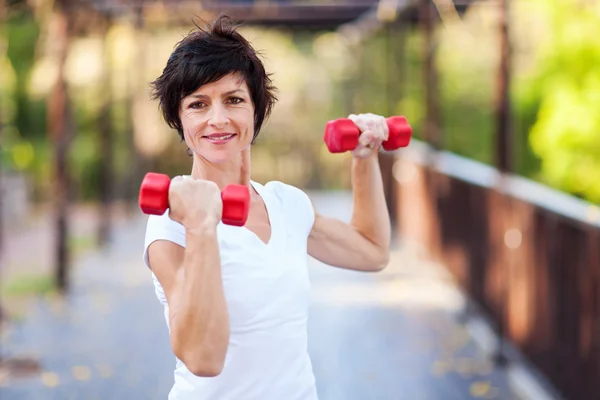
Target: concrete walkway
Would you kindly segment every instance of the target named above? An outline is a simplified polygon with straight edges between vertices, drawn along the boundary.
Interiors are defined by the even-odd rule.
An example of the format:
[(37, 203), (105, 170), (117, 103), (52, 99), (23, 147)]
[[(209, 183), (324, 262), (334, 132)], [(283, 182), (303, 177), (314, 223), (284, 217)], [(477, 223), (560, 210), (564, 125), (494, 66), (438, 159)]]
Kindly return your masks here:
[[(440, 267), (427, 261), (416, 251), (405, 246), (394, 249), (389, 267), (380, 274), (368, 274), (339, 270), (311, 260), (309, 267), (312, 284), (312, 302), (309, 323), (309, 346), (321, 400), (444, 400), (477, 398), (509, 400), (517, 398), (504, 371), (496, 369), (455, 315), (464, 306), (464, 299)], [(34, 301), (25, 320), (12, 326), (2, 337), (0, 352), (5, 358), (31, 356), (38, 359), (42, 369), (25, 378), (16, 378), (0, 370), (0, 396), (1, 400), (18, 399), (109, 399), (113, 400), (166, 399), (172, 383), (174, 357), (171, 352), (162, 309), (154, 294), (150, 276), (141, 259), (146, 218), (140, 216), (120, 225), (108, 250), (93, 253), (78, 262), (73, 273), (73, 291), (65, 298), (47, 298)], [(324, 213), (348, 219), (351, 203), (347, 193), (311, 194), (318, 209)]]

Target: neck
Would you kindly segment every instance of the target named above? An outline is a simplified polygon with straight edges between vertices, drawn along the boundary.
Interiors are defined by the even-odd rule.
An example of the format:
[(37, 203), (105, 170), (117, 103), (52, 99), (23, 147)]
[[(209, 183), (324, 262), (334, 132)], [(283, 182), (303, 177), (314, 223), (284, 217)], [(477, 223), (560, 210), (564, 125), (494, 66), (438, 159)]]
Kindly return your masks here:
[(226, 185), (234, 184), (244, 185), (250, 187), (250, 148), (243, 151), (235, 158), (224, 163), (215, 164), (196, 154), (193, 155), (193, 162), (191, 176), (196, 179), (202, 179), (211, 181), (216, 183), (220, 190), (223, 190)]

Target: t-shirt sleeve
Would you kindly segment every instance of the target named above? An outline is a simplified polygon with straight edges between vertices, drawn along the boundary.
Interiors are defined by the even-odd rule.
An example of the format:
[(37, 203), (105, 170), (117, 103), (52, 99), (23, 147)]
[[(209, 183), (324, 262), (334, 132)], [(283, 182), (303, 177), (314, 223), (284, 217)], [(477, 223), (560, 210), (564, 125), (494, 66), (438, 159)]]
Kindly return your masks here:
[(168, 209), (162, 216), (154, 215), (149, 216), (146, 228), (143, 258), (145, 265), (150, 268), (148, 253), (149, 246), (154, 242), (158, 240), (167, 240), (184, 247), (186, 246), (186, 234), (184, 226), (170, 219)]

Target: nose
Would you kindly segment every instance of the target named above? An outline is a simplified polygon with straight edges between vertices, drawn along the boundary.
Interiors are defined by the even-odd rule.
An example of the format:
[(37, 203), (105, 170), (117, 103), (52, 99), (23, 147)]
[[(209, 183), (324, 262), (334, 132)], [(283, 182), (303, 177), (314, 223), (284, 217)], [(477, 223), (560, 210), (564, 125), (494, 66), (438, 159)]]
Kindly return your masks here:
[(229, 119), (228, 114), (226, 108), (220, 105), (215, 105), (211, 107), (209, 117), (208, 124), (218, 129), (222, 129), (226, 125), (229, 123)]

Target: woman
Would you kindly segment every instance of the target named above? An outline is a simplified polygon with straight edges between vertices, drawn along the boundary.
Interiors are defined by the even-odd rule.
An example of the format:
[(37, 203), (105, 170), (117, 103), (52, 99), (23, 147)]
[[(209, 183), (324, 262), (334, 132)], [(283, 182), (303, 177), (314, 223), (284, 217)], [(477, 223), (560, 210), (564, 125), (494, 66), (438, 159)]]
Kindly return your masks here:
[[(379, 146), (387, 137), (387, 126), (383, 117), (369, 114), (350, 116), (362, 133), (359, 146), (353, 152), (352, 174), (354, 209), (350, 224), (317, 214), (305, 192), (278, 181), (262, 185), (252, 180), (250, 168), (251, 146), (275, 103), (274, 88), (254, 50), (226, 17), (220, 17), (208, 27), (191, 33), (177, 45), (160, 77), (153, 83), (154, 95), (159, 101), (166, 123), (177, 131), (193, 156), (191, 175), (172, 179), (169, 196), (170, 210), (161, 216), (149, 216), (146, 234), (144, 259), (152, 274), (157, 296), (164, 307), (171, 345), (177, 359), (170, 399), (252, 400), (317, 400), (315, 380), (307, 350), (307, 314), (309, 303), (308, 254), (329, 265), (360, 271), (380, 271), (387, 263), (389, 254), (390, 226), (377, 157)], [(222, 208), (220, 192), (228, 184), (248, 185), (251, 195), (249, 216), (244, 228), (220, 224)]]

